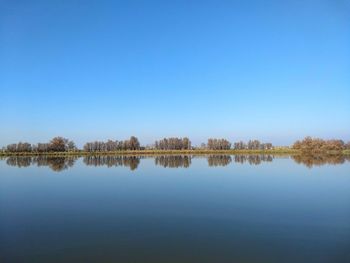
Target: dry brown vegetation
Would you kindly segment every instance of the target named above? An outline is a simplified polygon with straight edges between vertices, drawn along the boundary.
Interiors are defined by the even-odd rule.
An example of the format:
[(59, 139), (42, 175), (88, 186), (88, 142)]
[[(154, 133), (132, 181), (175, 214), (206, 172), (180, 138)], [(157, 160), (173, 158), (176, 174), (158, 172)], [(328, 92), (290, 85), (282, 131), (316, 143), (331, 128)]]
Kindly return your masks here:
[(293, 144), (292, 148), (296, 150), (300, 151), (303, 153), (313, 154), (326, 153), (338, 153), (350, 148), (350, 142), (346, 144), (341, 140), (337, 139), (327, 140), (325, 140), (318, 138), (305, 137), (302, 141), (297, 141)]

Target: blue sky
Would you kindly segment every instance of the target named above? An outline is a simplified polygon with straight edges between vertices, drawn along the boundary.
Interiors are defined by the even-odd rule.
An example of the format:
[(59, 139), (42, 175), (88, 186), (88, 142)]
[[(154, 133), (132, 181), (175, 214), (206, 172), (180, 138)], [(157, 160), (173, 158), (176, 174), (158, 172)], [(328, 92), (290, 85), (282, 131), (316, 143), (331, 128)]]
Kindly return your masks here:
[(0, 1), (0, 107), (1, 113), (0, 146), (21, 140), (35, 143), (59, 135), (75, 140), (79, 145), (88, 140), (123, 139), (135, 134), (143, 144), (151, 143), (156, 139), (169, 136), (189, 136), (194, 143), (200, 143), (210, 137), (224, 137), (233, 141), (254, 138), (271, 141), (278, 145), (290, 144), (296, 139), (309, 135), (326, 138), (335, 137), (350, 141), (350, 1), (312, 1)]

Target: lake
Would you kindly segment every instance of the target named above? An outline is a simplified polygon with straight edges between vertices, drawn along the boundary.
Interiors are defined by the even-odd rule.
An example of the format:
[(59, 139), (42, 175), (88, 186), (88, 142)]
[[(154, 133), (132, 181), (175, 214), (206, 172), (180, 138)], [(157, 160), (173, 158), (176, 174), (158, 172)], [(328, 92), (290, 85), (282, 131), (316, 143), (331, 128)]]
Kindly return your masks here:
[(217, 263), (230, 262), (308, 262), (350, 262), (350, 158), (343, 156), (323, 157), (256, 155), (217, 155), (201, 156), (179, 155), (158, 156), (113, 156), (57, 157), (42, 156), (34, 157), (1, 157), (0, 162), (0, 262), (145, 262), (160, 263), (213, 262)]

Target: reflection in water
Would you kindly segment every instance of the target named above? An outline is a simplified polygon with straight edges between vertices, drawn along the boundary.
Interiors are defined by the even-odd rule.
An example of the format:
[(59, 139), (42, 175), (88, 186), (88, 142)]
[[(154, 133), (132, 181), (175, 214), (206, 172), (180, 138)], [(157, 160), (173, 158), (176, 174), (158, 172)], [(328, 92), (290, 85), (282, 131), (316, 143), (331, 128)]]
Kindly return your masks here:
[(10, 157), (8, 157), (6, 161), (7, 165), (14, 166), (16, 166), (20, 168), (23, 167), (27, 167), (31, 165), (32, 163), (32, 157), (13, 156), (12, 156)]
[(33, 164), (37, 164), (37, 166), (48, 166), (54, 171), (61, 171), (69, 168), (74, 166), (75, 162), (78, 158), (77, 156), (60, 157), (44, 156), (37, 156), (33, 158)]
[[(89, 166), (102, 166), (113, 167), (122, 166), (129, 167), (131, 171), (137, 169), (141, 158), (154, 158), (155, 164), (161, 166), (168, 168), (174, 168), (181, 167), (186, 168), (190, 167), (193, 158), (207, 158), (208, 166), (212, 167), (221, 166), (227, 166), (233, 161), (236, 163), (247, 163), (251, 165), (258, 165), (264, 162), (272, 162), (276, 156), (270, 155), (258, 155), (247, 154), (245, 155), (219, 155), (199, 156), (185, 155), (163, 155), (151, 157), (149, 156), (111, 156), (105, 155), (85, 156), (82, 161)], [(54, 171), (61, 171), (74, 166), (75, 162), (79, 157), (75, 156), (43, 156), (14, 156), (6, 157), (6, 161), (7, 165), (19, 167), (27, 167), (31, 165), (43, 166), (47, 166)], [(305, 165), (308, 167), (318, 166), (328, 164), (341, 164), (346, 161), (350, 161), (350, 155), (292, 155), (291, 157), (296, 163)]]
[(105, 166), (109, 167), (118, 166), (123, 166), (130, 167), (130, 170), (136, 170), (140, 162), (140, 157), (136, 156), (111, 156), (97, 155), (95, 156), (86, 156), (83, 161), (86, 165), (91, 166)]
[(43, 166), (47, 166), (53, 170), (54, 171), (61, 171), (69, 168), (73, 166), (78, 157), (74, 156), (63, 157), (51, 156), (37, 156), (33, 157), (25, 156), (12, 156), (7, 158), (6, 163), (11, 166), (23, 167), (27, 167), (31, 165), (36, 165), (39, 167)]
[[(137, 157), (133, 156), (90, 156), (83, 158), (67, 157), (12, 157), (0, 162), (0, 262), (23, 262), (27, 263), (50, 262), (141, 262), (167, 263), (174, 262), (227, 263), (234, 262), (303, 263), (350, 262), (350, 189), (349, 162), (331, 167), (314, 167), (310, 169), (303, 165), (299, 165), (289, 156), (246, 156), (224, 155), (212, 156), (208, 155), (160, 156), (155, 160), (169, 167), (192, 166), (188, 168), (167, 169), (156, 165), (154, 156)], [(56, 174), (46, 167), (38, 168), (39, 164), (60, 170), (74, 164), (74, 168)], [(141, 161), (136, 173), (127, 167), (113, 166), (128, 164)], [(16, 165), (35, 165), (27, 168), (12, 168), (5, 163)], [(229, 164), (222, 167), (208, 167), (209, 163), (214, 165)], [(250, 164), (262, 162), (260, 166)], [(268, 163), (260, 160), (274, 161)], [(246, 162), (241, 164), (234, 161)]]
[(155, 164), (158, 165), (165, 167), (174, 168), (182, 167), (187, 168), (191, 165), (191, 162), (192, 156), (188, 155), (164, 155), (160, 156), (156, 156), (154, 157), (155, 161)]
[(232, 159), (230, 155), (209, 155), (207, 158), (208, 164), (210, 167), (217, 166), (225, 166), (232, 162)]
[(350, 161), (350, 156), (346, 155), (316, 155), (304, 154), (302, 155), (293, 155), (292, 158), (295, 162), (299, 164), (303, 164), (310, 168), (314, 166), (319, 166), (327, 164), (331, 164), (334, 165), (338, 164), (342, 164), (346, 161)]
[(262, 155), (257, 155), (253, 154), (255, 155), (234, 155), (234, 161), (237, 163), (242, 163), (242, 164), (247, 162), (251, 165), (258, 165), (262, 162), (272, 162), (274, 158), (274, 156), (272, 155), (268, 155), (264, 154)]

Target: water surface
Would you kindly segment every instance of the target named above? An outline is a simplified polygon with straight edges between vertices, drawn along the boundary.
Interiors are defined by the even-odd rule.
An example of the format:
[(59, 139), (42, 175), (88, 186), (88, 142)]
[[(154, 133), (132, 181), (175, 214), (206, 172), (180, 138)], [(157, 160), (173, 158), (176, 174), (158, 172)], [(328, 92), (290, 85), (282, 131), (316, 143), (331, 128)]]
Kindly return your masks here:
[(350, 262), (350, 159), (343, 156), (324, 157), (255, 155), (216, 155), (204, 156), (172, 155), (168, 156), (91, 156), (79, 158), (75, 157), (9, 157), (0, 159), (0, 262), (225, 262)]

